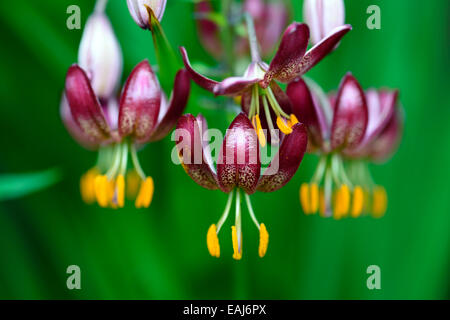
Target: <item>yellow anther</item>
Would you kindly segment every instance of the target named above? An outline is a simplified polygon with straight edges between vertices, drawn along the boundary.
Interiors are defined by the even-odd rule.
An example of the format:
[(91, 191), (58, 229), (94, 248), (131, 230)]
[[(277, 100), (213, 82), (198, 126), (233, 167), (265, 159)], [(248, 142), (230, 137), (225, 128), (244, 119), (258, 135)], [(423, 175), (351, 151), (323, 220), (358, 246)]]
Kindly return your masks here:
[(136, 208), (148, 208), (152, 200), (154, 189), (154, 185), (153, 180), (151, 177), (147, 177), (144, 181), (142, 181), (138, 195), (136, 199), (135, 204)]
[(135, 199), (139, 189), (139, 185), (141, 181), (141, 179), (135, 170), (131, 170), (133, 171), (127, 172), (126, 181), (126, 195), (128, 199)]
[(307, 183), (303, 183), (300, 188), (299, 193), (300, 198), (300, 202), (302, 206), (303, 210), (305, 214), (309, 214), (310, 212), (309, 193), (309, 186)]
[(382, 217), (385, 213), (387, 206), (387, 195), (386, 191), (383, 187), (379, 186), (378, 186), (374, 188), (373, 193), (372, 213), (374, 217), (378, 218)]
[(326, 204), (325, 200), (324, 191), (322, 187), (319, 191), (319, 211), (321, 216), (323, 217), (325, 216), (326, 208)]
[(233, 98), (235, 99), (234, 100), (237, 105), (241, 105), (242, 97), (241, 96), (237, 96)]
[(258, 137), (259, 142), (261, 146), (261, 147), (265, 147), (266, 143), (266, 138), (263, 131), (260, 120), (259, 115), (254, 115), (252, 121), (253, 127), (254, 127)]
[(261, 223), (260, 226), (260, 232), (259, 251), (259, 255), (261, 258), (264, 257), (267, 251), (269, 238), (269, 235), (265, 226), (264, 223)]
[(117, 202), (117, 206), (120, 208), (124, 207), (125, 189), (125, 180), (123, 175), (121, 173), (116, 179), (116, 186), (115, 184)]
[(338, 220), (339, 219), (341, 218), (341, 193), (339, 188), (338, 190), (334, 192), (333, 211), (333, 217)]
[(213, 224), (209, 227), (207, 234), (207, 244), (208, 250), (211, 255), (211, 256), (219, 258), (220, 256), (220, 248), (219, 241), (217, 235), (217, 231), (216, 226), (217, 225)]
[(359, 186), (354, 187), (353, 195), (353, 199), (352, 203), (351, 216), (355, 218), (359, 216), (361, 213), (363, 209), (364, 205), (364, 193), (363, 189)]
[(109, 204), (112, 198), (112, 194), (111, 185), (106, 175), (98, 175), (95, 179), (95, 194), (98, 204), (102, 207), (107, 207)]
[(98, 174), (99, 174), (98, 169), (94, 168), (89, 170), (83, 175), (82, 176), (80, 180), (80, 189), (82, 198), (84, 202), (90, 204), (94, 202), (96, 198), (95, 193), (95, 179)]
[(285, 120), (280, 116), (278, 116), (276, 122), (278, 127), (283, 133), (287, 135), (293, 132), (292, 131), (292, 130), (288, 125)]
[(340, 188), (340, 195), (341, 193), (340, 200), (340, 212), (342, 216), (346, 216), (348, 214), (350, 207), (350, 192), (348, 186), (345, 184), (343, 184)]
[[(240, 260), (242, 257), (242, 250), (240, 250), (238, 240), (237, 231), (235, 226), (232, 226), (232, 242), (234, 254), (233, 252), (233, 258), (236, 260)], [(241, 240), (242, 242), (242, 239)]]
[(319, 189), (317, 184), (315, 183), (311, 183), (310, 188), (310, 213), (314, 214), (317, 212), (319, 205)]
[(289, 121), (290, 125), (289, 126), (291, 127), (298, 123), (299, 122), (295, 115), (293, 114), (291, 114), (290, 117)]

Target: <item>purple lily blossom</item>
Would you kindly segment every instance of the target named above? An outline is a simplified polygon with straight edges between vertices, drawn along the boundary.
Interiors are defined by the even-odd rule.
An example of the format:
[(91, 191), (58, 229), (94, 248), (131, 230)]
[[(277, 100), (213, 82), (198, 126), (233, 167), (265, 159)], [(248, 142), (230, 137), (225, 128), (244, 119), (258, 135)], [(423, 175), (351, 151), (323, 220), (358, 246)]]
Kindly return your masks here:
[[(271, 192), (280, 189), (290, 180), (297, 170), (306, 150), (307, 142), (307, 131), (303, 124), (297, 123), (292, 127), (293, 131), (290, 135), (284, 137), (278, 152), (267, 169), (261, 174), (261, 167), (258, 138), (250, 121), (244, 113), (240, 113), (231, 124), (224, 138), (217, 162), (217, 168), (213, 166), (209, 149), (203, 138), (208, 128), (206, 121), (201, 115), (195, 117), (189, 114), (182, 116), (178, 122), (176, 132), (180, 135), (177, 141), (177, 148), (182, 165), (188, 175), (199, 185), (208, 189), (219, 189), (229, 194), (227, 205), (225, 211), (217, 225), (213, 224), (208, 231), (207, 243), (210, 254), (216, 257), (220, 257), (220, 249), (217, 236), (229, 213), (233, 196), (236, 192), (236, 225), (232, 227), (233, 246), (235, 259), (240, 259), (242, 255), (242, 241), (240, 203), (240, 189), (244, 192), (250, 215), (260, 232), (260, 239), (259, 254), (262, 258), (266, 253), (268, 241), (268, 234), (265, 225), (258, 222), (252, 209), (249, 196), (256, 191)], [(275, 167), (279, 168), (272, 175), (265, 174)]]

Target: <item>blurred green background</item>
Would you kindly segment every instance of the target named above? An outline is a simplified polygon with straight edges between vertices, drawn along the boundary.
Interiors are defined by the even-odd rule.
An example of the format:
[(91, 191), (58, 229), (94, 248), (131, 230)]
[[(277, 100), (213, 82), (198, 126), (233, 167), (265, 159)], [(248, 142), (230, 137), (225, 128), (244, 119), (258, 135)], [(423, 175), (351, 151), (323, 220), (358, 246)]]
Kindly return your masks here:
[[(386, 187), (389, 197), (388, 213), (381, 219), (366, 218), (337, 220), (303, 215), (298, 199), (298, 188), (303, 181), (309, 180), (317, 161), (314, 156), (307, 155), (294, 178), (285, 188), (270, 194), (258, 193), (251, 197), (258, 218), (268, 226), (270, 241), (268, 253), (263, 260), (256, 255), (259, 236), (243, 206), (244, 255), (242, 261), (233, 261), (229, 220), (220, 236), (222, 255), (220, 259), (210, 257), (206, 248), (206, 232), (210, 224), (216, 222), (225, 206), (226, 195), (218, 191), (208, 191), (196, 185), (180, 167), (172, 164), (170, 156), (173, 145), (169, 137), (144, 149), (140, 154), (142, 166), (155, 179), (155, 197), (148, 210), (135, 210), (130, 203), (125, 209), (117, 211), (86, 205), (81, 201), (78, 188), (80, 175), (94, 164), (97, 154), (83, 149), (74, 142), (64, 128), (59, 117), (59, 103), (67, 68), (75, 61), (82, 30), (68, 30), (66, 8), (73, 3), (80, 6), (84, 24), (94, 5), (94, 1), (54, 0), (29, 1), (4, 1), (0, 3), (2, 49), (0, 53), (0, 133), (2, 144), (0, 155), (0, 174), (36, 171), (52, 167), (61, 168), (63, 180), (55, 186), (20, 199), (0, 202), (0, 299), (216, 299), (449, 299), (450, 156), (449, 33), (450, 3), (446, 0), (424, 2), (404, 0), (388, 1), (346, 1), (346, 22), (353, 25), (353, 31), (345, 37), (338, 49), (307, 74), (328, 90), (334, 89), (346, 71), (352, 71), (365, 88), (385, 86), (399, 88), (407, 116), (404, 137), (397, 154), (385, 165), (371, 167), (375, 180)], [(129, 15), (125, 1), (111, 0), (106, 8), (124, 53), (124, 80), (134, 65), (145, 58), (155, 62), (150, 34), (137, 27)], [(169, 0), (162, 24), (173, 46), (185, 45), (194, 61), (214, 63), (198, 42), (190, 2)], [(225, 129), (230, 120), (224, 114), (207, 108), (195, 98), (205, 93), (193, 84), (192, 96), (186, 112), (204, 113), (213, 126)], [(66, 289), (66, 267), (72, 263), (81, 267), (81, 290)], [(368, 30), (366, 8), (373, 3), (381, 7), (381, 30)], [(368, 290), (366, 268), (373, 263), (381, 268), (381, 290)], [(302, 0), (292, 1), (296, 21), (302, 21)]]

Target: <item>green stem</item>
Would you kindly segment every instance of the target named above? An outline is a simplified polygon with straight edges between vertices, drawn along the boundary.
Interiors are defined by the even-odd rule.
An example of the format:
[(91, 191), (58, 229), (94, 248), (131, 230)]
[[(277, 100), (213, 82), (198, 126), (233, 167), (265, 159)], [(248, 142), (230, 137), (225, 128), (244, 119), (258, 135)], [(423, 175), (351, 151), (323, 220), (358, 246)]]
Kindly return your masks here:
[(228, 198), (225, 209), (222, 215), (217, 224), (217, 229), (216, 233), (218, 234), (222, 226), (226, 220), (229, 214), (231, 207), (234, 191), (235, 190), (231, 191), (228, 197)]
[(259, 62), (262, 60), (261, 59), (258, 47), (258, 43), (255, 30), (253, 19), (250, 14), (247, 11), (245, 14), (245, 18), (246, 20), (248, 37), (252, 60), (254, 62)]

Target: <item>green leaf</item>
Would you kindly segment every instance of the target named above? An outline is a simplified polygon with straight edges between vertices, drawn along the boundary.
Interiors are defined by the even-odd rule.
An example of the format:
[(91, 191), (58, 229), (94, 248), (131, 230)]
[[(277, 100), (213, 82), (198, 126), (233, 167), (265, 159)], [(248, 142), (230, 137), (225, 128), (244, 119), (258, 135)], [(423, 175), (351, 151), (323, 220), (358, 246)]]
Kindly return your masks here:
[(170, 94), (177, 71), (183, 67), (183, 66), (174, 51), (167, 38), (159, 21), (154, 14), (152, 9), (150, 7), (146, 6), (150, 19), (150, 30), (152, 34), (154, 46), (159, 68), (159, 79), (162, 87), (166, 93), (166, 94)]
[(12, 174), (8, 174), (0, 175), (0, 201), (23, 197), (24, 196), (29, 194), (46, 188), (58, 182), (61, 178), (61, 174), (59, 169), (50, 169), (43, 171), (30, 173)]

